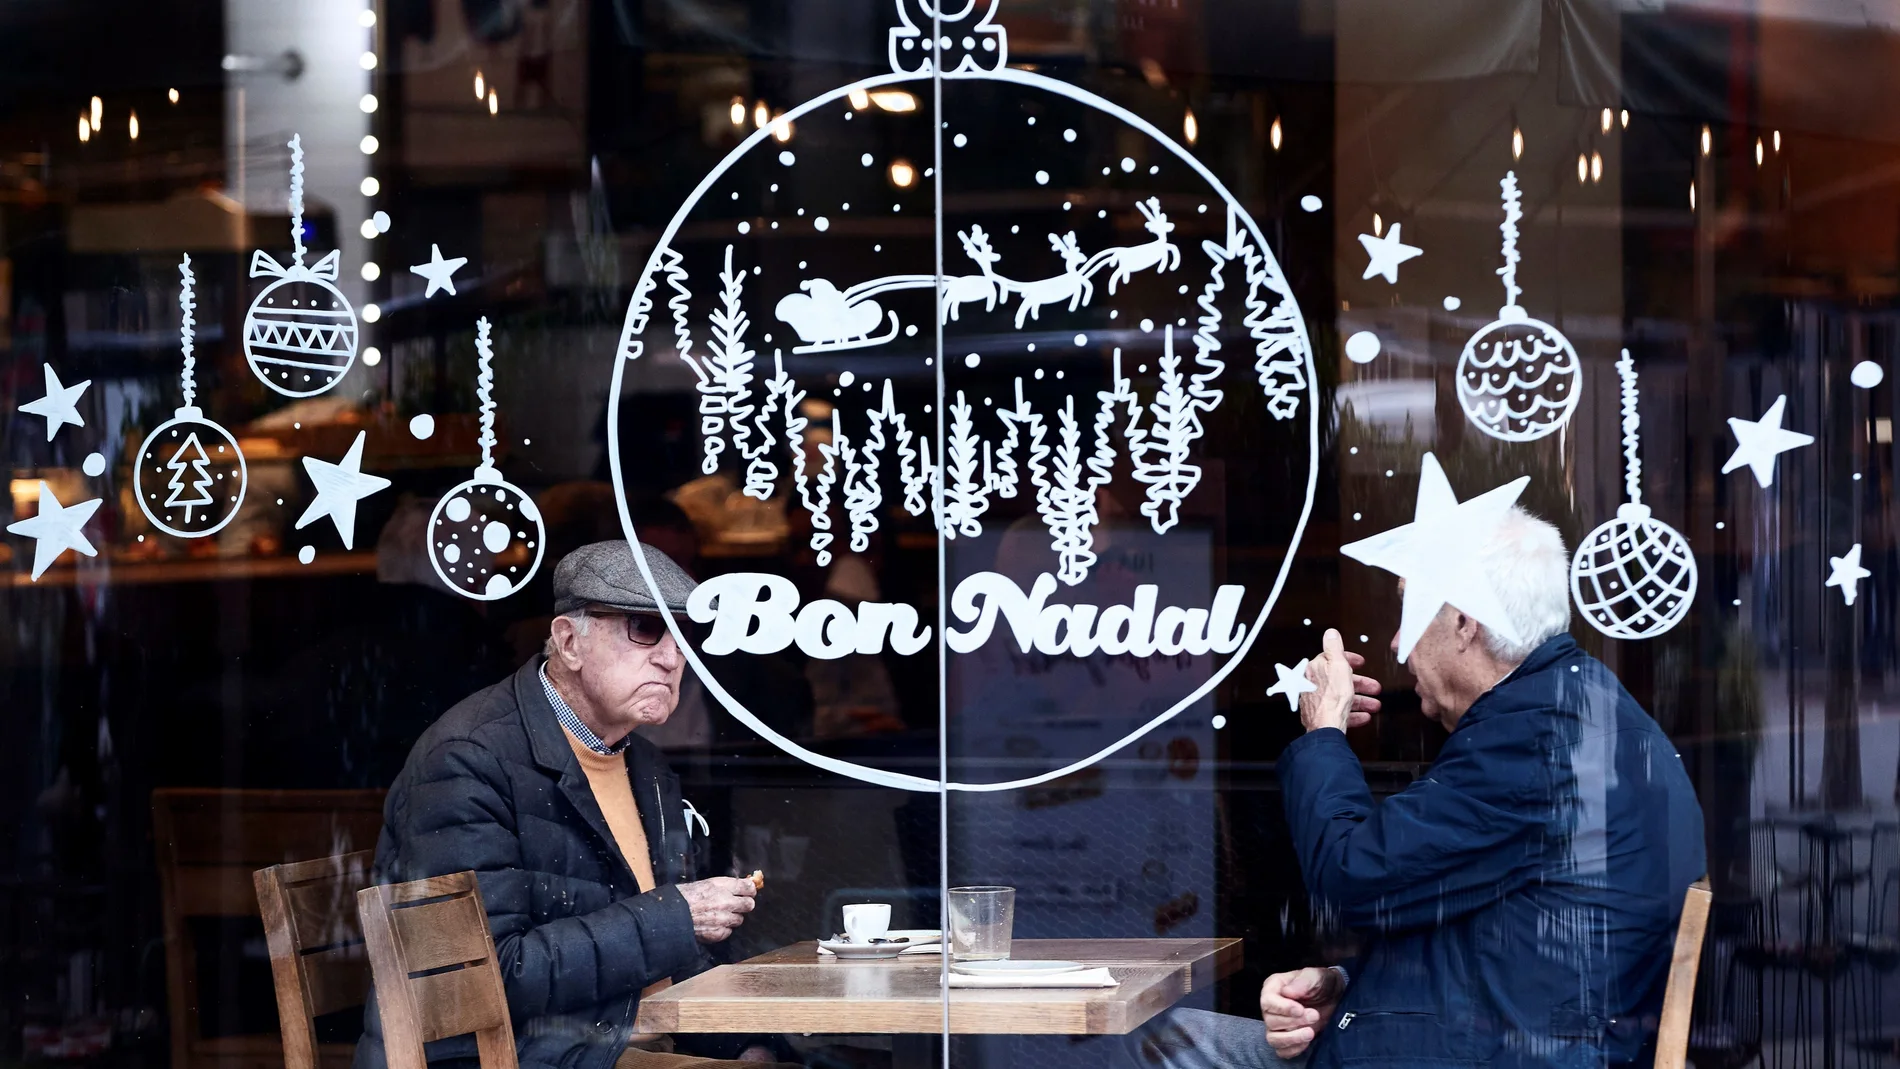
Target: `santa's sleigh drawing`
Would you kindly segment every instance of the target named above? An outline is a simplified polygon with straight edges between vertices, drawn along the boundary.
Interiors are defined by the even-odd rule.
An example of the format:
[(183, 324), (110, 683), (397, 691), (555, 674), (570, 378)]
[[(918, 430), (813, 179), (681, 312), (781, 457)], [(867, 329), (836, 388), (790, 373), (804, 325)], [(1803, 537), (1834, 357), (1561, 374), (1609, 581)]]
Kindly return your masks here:
[[(774, 309), (776, 317), (791, 326), (805, 344), (793, 347), (794, 354), (806, 354), (874, 347), (894, 339), (902, 328), (896, 311), (886, 312), (873, 297), (898, 290), (937, 288), (938, 280), (934, 275), (899, 275), (870, 280), (841, 291), (826, 279), (809, 279), (799, 283), (800, 293), (789, 294), (779, 300)], [(877, 332), (888, 316), (888, 329)]]

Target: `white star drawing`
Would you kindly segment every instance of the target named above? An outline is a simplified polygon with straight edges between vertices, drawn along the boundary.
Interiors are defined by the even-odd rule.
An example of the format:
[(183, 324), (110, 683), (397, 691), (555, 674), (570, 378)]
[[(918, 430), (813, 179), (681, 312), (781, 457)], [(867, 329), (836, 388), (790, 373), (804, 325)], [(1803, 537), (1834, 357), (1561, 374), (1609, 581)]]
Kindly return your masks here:
[(1306, 673), (1310, 658), (1302, 658), (1298, 663), (1290, 667), (1277, 663), (1273, 666), (1278, 676), (1278, 681), (1266, 691), (1267, 695), (1281, 694), (1285, 696), (1291, 709), (1297, 713), (1301, 694), (1317, 691), (1317, 685), (1307, 678)]
[(1361, 279), (1368, 280), (1381, 274), (1389, 284), (1396, 284), (1399, 265), (1422, 254), (1421, 248), (1404, 244), (1400, 241), (1401, 224), (1394, 223), (1382, 238), (1363, 233), (1357, 237), (1371, 259)]
[(70, 506), (61, 505), (46, 482), (40, 481), (39, 486), (39, 504), (36, 516), (7, 525), (7, 532), (36, 540), (31, 578), (36, 581), (66, 549), (88, 556), (96, 556), (97, 551), (81, 530), (101, 505), (101, 499), (95, 498)]
[(389, 479), (360, 472), (366, 432), (360, 431), (341, 462), (333, 463), (310, 457), (303, 458), (303, 464), (318, 493), (294, 526), (299, 531), (324, 516), (331, 518), (346, 549), (353, 549), (354, 528), (357, 503), (362, 499), (391, 485)]
[(1397, 658), (1403, 663), (1441, 608), (1449, 603), (1504, 638), (1519, 638), (1479, 557), (1490, 538), (1530, 480), (1526, 475), (1462, 503), (1458, 502), (1435, 456), (1427, 451), (1423, 458), (1414, 522), (1341, 547), (1341, 553), (1368, 565), (1385, 569), (1405, 579)]
[(431, 243), (431, 262), (409, 267), (413, 273), (426, 279), (428, 284), (425, 293), (425, 299), (433, 296), (440, 290), (446, 290), (451, 296), (457, 293), (453, 279), (454, 273), (468, 262), (466, 257), (443, 259), (438, 245)]
[(1872, 572), (1860, 566), (1862, 545), (1856, 542), (1844, 556), (1829, 558), (1832, 570), (1825, 586), (1840, 587), (1845, 605), (1853, 605), (1857, 597), (1859, 580), (1870, 576)]
[(47, 421), (46, 440), (52, 441), (63, 423), (83, 428), (85, 420), (76, 411), (76, 403), (92, 380), (85, 380), (69, 387), (63, 386), (51, 364), (43, 364), (46, 393), (42, 398), (18, 406), (20, 411), (44, 417)]
[(1782, 452), (1810, 444), (1814, 441), (1813, 436), (1781, 429), (1787, 400), (1785, 394), (1779, 396), (1759, 420), (1753, 421), (1731, 417), (1728, 422), (1737, 440), (1737, 447), (1721, 470), (1724, 475), (1745, 464), (1752, 470), (1760, 486), (1765, 489), (1773, 483), (1777, 456)]

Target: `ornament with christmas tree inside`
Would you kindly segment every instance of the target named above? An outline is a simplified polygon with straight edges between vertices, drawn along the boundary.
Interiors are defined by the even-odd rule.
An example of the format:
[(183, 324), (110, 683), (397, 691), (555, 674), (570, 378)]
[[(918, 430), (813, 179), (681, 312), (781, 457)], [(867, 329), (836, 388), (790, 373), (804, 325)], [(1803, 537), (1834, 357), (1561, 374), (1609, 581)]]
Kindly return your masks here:
[(1518, 223), (1522, 219), (1521, 196), (1513, 171), (1501, 181), (1505, 218), (1502, 228), (1504, 267), (1497, 272), (1503, 278), (1507, 299), (1496, 320), (1482, 328), (1466, 342), (1456, 368), (1457, 397), (1468, 419), (1486, 434), (1511, 442), (1533, 441), (1555, 432), (1569, 421), (1579, 402), (1581, 374), (1577, 354), (1568, 339), (1552, 325), (1533, 318), (1516, 302), (1521, 291), (1516, 282)]
[(156, 528), (179, 538), (208, 537), (229, 524), (239, 511), (247, 485), (247, 467), (235, 437), (195, 406), (194, 308), (193, 277), (188, 254), (181, 263), (181, 346), (185, 361), (181, 375), (184, 403), (141, 442), (133, 467), (133, 493), (142, 512)]
[(339, 253), (333, 249), (314, 265), (306, 266), (303, 239), (303, 156), (299, 134), (289, 141), (292, 156), (290, 200), (293, 257), (288, 267), (261, 250), (254, 251), (249, 276), (275, 279), (253, 299), (244, 323), (243, 346), (251, 371), (270, 389), (285, 396), (306, 397), (321, 394), (336, 385), (355, 362), (359, 329), (353, 308), (337, 286)]
[(495, 443), (492, 358), (489, 321), (484, 317), (478, 321), (477, 348), (480, 355), (478, 390), (480, 404), (482, 461), (470, 478), (445, 494), (431, 513), (428, 529), (429, 559), (439, 578), (456, 593), (475, 600), (492, 601), (514, 594), (531, 579), (541, 560), (545, 538), (542, 519), (535, 503), (525, 491), (503, 479), (491, 460)]
[(1571, 589), (1580, 614), (1593, 626), (1610, 637), (1633, 640), (1654, 638), (1668, 631), (1685, 617), (1697, 589), (1697, 564), (1688, 542), (1678, 531), (1656, 519), (1641, 500), (1637, 377), (1632, 358), (1625, 349), (1616, 365), (1622, 382), (1622, 407), (1628, 502), (1619, 507), (1616, 518), (1599, 526), (1586, 537), (1572, 560)]

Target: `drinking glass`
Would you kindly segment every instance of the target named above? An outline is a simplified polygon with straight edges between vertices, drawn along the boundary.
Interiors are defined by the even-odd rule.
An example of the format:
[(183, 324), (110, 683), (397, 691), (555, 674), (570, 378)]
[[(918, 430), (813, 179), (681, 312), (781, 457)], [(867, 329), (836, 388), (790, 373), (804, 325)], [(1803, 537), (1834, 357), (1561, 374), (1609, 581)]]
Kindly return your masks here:
[(954, 960), (997, 960), (1010, 958), (1015, 889), (1007, 886), (967, 886), (948, 889), (948, 898), (951, 946)]

